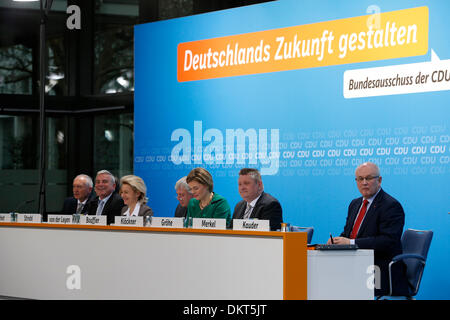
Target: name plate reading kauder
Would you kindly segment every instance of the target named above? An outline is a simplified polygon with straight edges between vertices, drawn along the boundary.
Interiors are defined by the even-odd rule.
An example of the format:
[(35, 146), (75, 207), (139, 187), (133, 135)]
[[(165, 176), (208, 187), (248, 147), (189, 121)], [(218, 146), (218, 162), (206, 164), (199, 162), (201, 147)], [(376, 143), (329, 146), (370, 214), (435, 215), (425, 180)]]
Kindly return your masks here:
[(71, 224), (73, 223), (73, 219), (72, 215), (48, 215), (47, 222), (50, 224)]
[(86, 215), (81, 215), (83, 216), (80, 216), (80, 224), (87, 225), (97, 225), (106, 226), (107, 224), (107, 216)]
[(176, 218), (172, 217), (152, 217), (152, 220), (151, 227), (173, 228), (183, 228), (184, 226), (184, 218), (179, 218), (181, 217)]
[(130, 226), (143, 227), (143, 216), (116, 216), (115, 219), (115, 226)]
[(20, 223), (41, 223), (42, 221), (41, 215), (39, 214), (31, 214), (20, 213), (22, 214), (17, 214), (17, 222)]
[(7, 223), (11, 222), (11, 214), (9, 213), (0, 213), (0, 222), (9, 222)]
[(192, 228), (201, 229), (214, 229), (225, 230), (226, 228), (226, 219), (220, 219), (200, 218), (193, 218), (193, 223)]
[(238, 219), (234, 219), (233, 222), (233, 230), (248, 231), (270, 231), (270, 221), (268, 220), (258, 220)]

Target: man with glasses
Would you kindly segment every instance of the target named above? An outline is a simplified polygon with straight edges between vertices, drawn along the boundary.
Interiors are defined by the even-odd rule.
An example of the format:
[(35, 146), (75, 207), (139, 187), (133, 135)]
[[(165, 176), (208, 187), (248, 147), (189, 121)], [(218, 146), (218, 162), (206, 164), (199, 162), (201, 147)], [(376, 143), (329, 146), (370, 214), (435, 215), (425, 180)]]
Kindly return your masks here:
[[(380, 282), (375, 284), (375, 296), (380, 296), (389, 294), (390, 290), (389, 277), (389, 263), (395, 255), (402, 254), (402, 248), (400, 239), (403, 231), (405, 216), (402, 206), (398, 201), (385, 192), (381, 187), (382, 178), (378, 166), (373, 163), (368, 162), (360, 165), (355, 172), (355, 179), (358, 189), (362, 196), (351, 201), (344, 230), (340, 236), (333, 238), (333, 243), (338, 244), (356, 244), (361, 249), (374, 249), (375, 265), (378, 266), (380, 273)], [(402, 263), (397, 263), (393, 265), (392, 276), (393, 295), (399, 295), (404, 296), (409, 294), (408, 292), (406, 276), (406, 266)], [(327, 242), (331, 243), (331, 239)]]
[(176, 182), (175, 187), (175, 188), (177, 195), (177, 199), (179, 203), (175, 211), (175, 217), (181, 217), (185, 218), (187, 213), (187, 207), (191, 198), (193, 197), (191, 189), (187, 183), (186, 180), (186, 176), (184, 176)]

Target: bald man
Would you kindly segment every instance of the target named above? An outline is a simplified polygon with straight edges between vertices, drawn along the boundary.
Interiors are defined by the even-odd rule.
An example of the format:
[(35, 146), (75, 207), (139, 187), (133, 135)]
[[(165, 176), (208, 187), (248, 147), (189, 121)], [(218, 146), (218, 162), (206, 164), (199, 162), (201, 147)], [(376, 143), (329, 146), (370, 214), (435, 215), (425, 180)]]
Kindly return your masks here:
[[(348, 208), (348, 213), (344, 230), (340, 236), (333, 238), (334, 244), (357, 244), (360, 249), (374, 249), (375, 265), (379, 267), (380, 273), (380, 283), (375, 285), (375, 296), (380, 296), (389, 294), (390, 290), (388, 266), (393, 257), (402, 253), (401, 238), (404, 226), (405, 216), (402, 206), (398, 201), (385, 192), (381, 187), (382, 178), (378, 166), (373, 163), (368, 162), (360, 165), (355, 172), (355, 179), (357, 187), (362, 196), (356, 199), (352, 200)], [(393, 296), (409, 296), (409, 291), (407, 287), (406, 268), (403, 263), (396, 263), (393, 267), (392, 271), (393, 287)]]

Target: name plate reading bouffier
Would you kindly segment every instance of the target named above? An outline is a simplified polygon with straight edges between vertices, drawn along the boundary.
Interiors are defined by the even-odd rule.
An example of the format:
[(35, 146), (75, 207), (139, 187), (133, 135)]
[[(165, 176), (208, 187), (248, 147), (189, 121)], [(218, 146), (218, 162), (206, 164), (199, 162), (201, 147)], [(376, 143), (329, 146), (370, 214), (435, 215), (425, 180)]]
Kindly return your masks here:
[(184, 218), (161, 217), (152, 217), (152, 220), (151, 227), (173, 228), (183, 228), (184, 226)]
[(48, 215), (47, 222), (50, 224), (71, 224), (73, 223), (73, 219), (72, 215)]
[(240, 219), (234, 219), (233, 222), (233, 230), (256, 231), (270, 231), (270, 221), (268, 220), (258, 220), (252, 219), (254, 220)]
[(42, 222), (41, 215), (39, 214), (31, 214), (20, 213), (22, 214), (17, 214), (17, 222), (20, 223), (40, 223)]
[(193, 218), (193, 223), (192, 227), (194, 228), (201, 229), (216, 229), (225, 230), (226, 228), (226, 219), (219, 219), (199, 218)]
[(86, 215), (85, 215), (81, 215), (83, 216), (80, 216), (80, 224), (89, 225), (101, 225), (106, 226), (107, 224), (107, 217), (105, 216)]
[(11, 222), (11, 214), (9, 213), (0, 213), (0, 222)]
[(116, 216), (115, 219), (115, 226), (130, 226), (143, 227), (143, 216)]

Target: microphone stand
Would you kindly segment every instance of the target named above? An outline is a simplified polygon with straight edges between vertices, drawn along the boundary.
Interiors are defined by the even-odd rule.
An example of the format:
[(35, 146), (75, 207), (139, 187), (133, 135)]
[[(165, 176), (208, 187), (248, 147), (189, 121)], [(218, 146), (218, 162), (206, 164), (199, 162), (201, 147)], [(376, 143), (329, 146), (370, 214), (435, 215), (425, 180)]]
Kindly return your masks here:
[(39, 93), (40, 105), (40, 149), (39, 186), (39, 213), (44, 216), (46, 209), (45, 197), (46, 191), (45, 171), (46, 165), (46, 127), (45, 104), (45, 96), (46, 72), (47, 74), (46, 65), (47, 56), (46, 45), (46, 24), (48, 16), (53, 0), (40, 0), (40, 71), (39, 69), (40, 77), (40, 89)]

